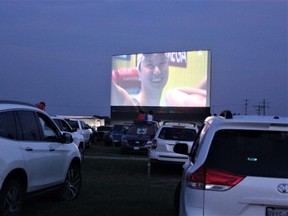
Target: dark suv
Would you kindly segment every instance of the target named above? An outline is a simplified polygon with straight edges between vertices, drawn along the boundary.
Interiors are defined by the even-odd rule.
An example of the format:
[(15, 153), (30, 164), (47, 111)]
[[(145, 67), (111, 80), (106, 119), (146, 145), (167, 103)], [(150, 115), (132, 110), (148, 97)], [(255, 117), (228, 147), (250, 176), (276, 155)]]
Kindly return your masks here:
[(96, 137), (97, 141), (104, 141), (104, 143), (108, 143), (113, 141), (109, 140), (109, 133), (111, 132), (112, 128), (112, 126), (100, 126), (97, 128)]
[(130, 127), (126, 135), (122, 136), (121, 144), (120, 145), (121, 149), (121, 153), (134, 152), (146, 152), (147, 154), (147, 151), (150, 146), (151, 145), (147, 145), (147, 142), (152, 139), (153, 139), (156, 133), (159, 128), (159, 126), (158, 122), (154, 121), (140, 121), (136, 120)]
[(110, 133), (109, 134), (109, 138), (110, 142), (112, 142), (116, 147), (116, 145), (119, 146), (121, 142), (122, 136), (126, 134), (129, 128), (129, 125), (121, 124), (118, 124), (114, 125)]

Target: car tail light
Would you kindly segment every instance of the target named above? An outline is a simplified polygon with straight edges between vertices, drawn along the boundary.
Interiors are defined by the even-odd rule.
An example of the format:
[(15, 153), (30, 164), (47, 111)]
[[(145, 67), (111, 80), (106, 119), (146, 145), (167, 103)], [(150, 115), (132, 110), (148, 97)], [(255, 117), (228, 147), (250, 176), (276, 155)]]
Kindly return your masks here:
[(157, 140), (155, 139), (153, 139), (151, 144), (151, 148), (154, 149), (158, 148), (157, 147)]
[(200, 168), (193, 173), (188, 173), (186, 177), (187, 179), (187, 186), (195, 189), (210, 190), (223, 191), (228, 190), (236, 185), (244, 179), (244, 176), (237, 175), (209, 168), (204, 167), (206, 166), (201, 166)]

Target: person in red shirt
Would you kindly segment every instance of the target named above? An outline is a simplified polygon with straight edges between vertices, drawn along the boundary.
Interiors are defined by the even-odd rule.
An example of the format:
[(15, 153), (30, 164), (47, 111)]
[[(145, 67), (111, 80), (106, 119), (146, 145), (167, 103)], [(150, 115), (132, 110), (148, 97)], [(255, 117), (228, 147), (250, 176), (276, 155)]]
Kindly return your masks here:
[(37, 108), (39, 108), (41, 110), (45, 111), (46, 106), (45, 102), (41, 102), (37, 104), (36, 103)]
[(138, 116), (138, 120), (142, 120), (141, 121), (145, 120), (145, 114), (143, 110), (139, 110)]

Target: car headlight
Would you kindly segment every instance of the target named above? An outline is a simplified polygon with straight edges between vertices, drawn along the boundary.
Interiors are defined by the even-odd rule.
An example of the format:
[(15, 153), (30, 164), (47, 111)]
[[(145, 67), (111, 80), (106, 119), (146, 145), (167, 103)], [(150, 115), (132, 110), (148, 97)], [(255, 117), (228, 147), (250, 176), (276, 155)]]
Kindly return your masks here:
[(151, 142), (151, 147), (152, 149), (156, 149), (157, 147), (157, 143), (158, 145), (157, 139), (153, 139)]
[(128, 140), (126, 138), (122, 138), (121, 140), (121, 144), (124, 145), (128, 144)]

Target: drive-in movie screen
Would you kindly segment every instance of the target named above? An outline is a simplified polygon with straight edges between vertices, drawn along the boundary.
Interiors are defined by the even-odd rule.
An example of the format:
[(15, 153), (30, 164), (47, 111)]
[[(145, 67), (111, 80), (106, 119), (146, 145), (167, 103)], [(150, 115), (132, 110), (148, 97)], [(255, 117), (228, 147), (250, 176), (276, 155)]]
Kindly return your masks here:
[(168, 52), (142, 53), (117, 55), (112, 56), (111, 106), (113, 111), (113, 107), (117, 107), (118, 112), (123, 107), (138, 107), (146, 107), (163, 108), (167, 107), (167, 109), (172, 108), (188, 107), (193, 108), (206, 108), (210, 107), (210, 74), (211, 50), (196, 50), (194, 51)]

